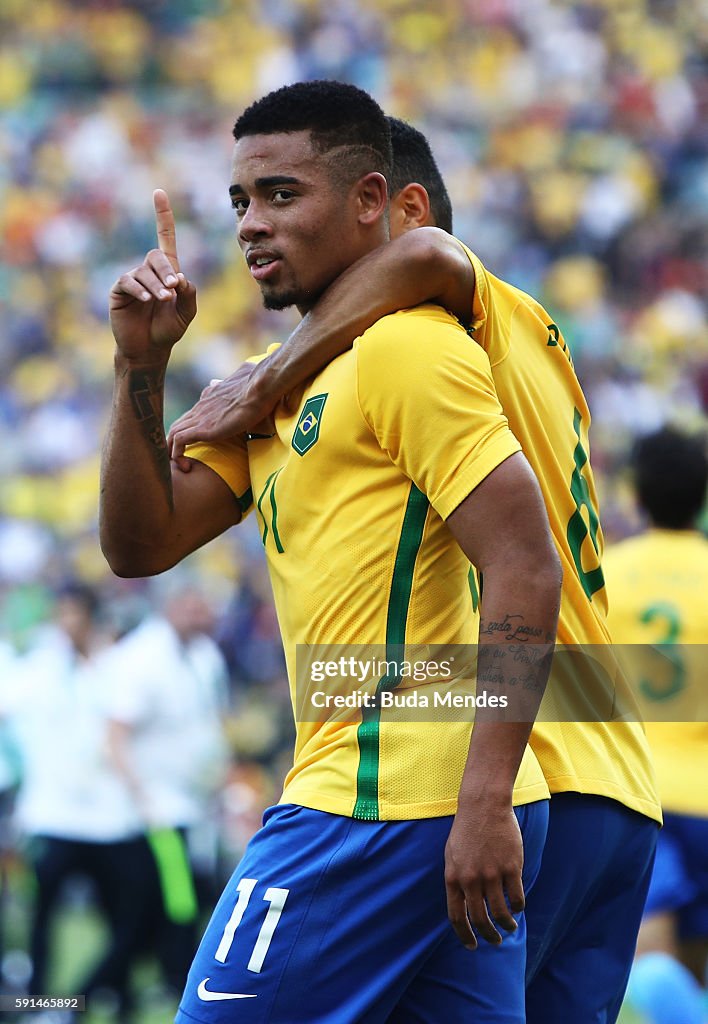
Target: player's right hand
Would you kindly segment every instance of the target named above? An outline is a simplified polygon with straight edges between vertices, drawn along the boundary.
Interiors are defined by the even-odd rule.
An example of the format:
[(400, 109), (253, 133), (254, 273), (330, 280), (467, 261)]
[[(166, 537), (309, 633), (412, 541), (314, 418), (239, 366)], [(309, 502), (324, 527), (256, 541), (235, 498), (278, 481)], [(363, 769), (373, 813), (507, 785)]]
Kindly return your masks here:
[(199, 442), (211, 442), (230, 439), (239, 434), (252, 431), (264, 435), (271, 435), (275, 430), (272, 414), (278, 398), (262, 396), (252, 385), (255, 378), (262, 374), (266, 360), (258, 364), (244, 363), (232, 374), (224, 380), (214, 380), (203, 391), (197, 403), (172, 424), (167, 437), (168, 448), (172, 459), (176, 461), (180, 468), (186, 468), (182, 458), (187, 445)]
[(159, 248), (148, 251), (142, 264), (120, 277), (111, 288), (109, 303), (111, 325), (119, 352), (131, 362), (141, 363), (167, 360), (171, 349), (182, 337), (196, 314), (196, 289), (181, 272), (177, 252), (174, 216), (166, 192), (158, 188), (153, 195)]

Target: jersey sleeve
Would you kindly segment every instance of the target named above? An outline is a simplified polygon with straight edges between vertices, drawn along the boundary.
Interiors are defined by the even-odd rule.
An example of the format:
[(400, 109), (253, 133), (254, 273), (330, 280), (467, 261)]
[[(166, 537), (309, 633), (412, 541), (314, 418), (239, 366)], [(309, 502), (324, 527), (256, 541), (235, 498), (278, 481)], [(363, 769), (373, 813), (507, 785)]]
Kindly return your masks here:
[(221, 477), (234, 494), (244, 518), (253, 506), (247, 448), (245, 441), (238, 437), (228, 441), (209, 443), (198, 443), (186, 446), (185, 456), (206, 465)]
[(281, 342), (274, 342), (269, 345), (265, 351), (249, 357), (245, 359), (245, 363), (256, 365), (263, 361), (270, 355), (279, 349), (281, 346)]
[(355, 343), (357, 354), (357, 387), (361, 413), (384, 451), (427, 497), (443, 520), (501, 463), (522, 448), (511, 432), (495, 391), (489, 361), (484, 351), (468, 337), (465, 331), (443, 310), (428, 305), (382, 318)]
[[(244, 518), (250, 511), (253, 505), (247, 447), (245, 442), (240, 436), (231, 440), (212, 443), (198, 443), (186, 446), (185, 456), (205, 464), (220, 476), (235, 495)], [(280, 347), (280, 342), (269, 345), (266, 351), (250, 357), (244, 361), (251, 364), (258, 364)]]
[[(494, 369), (508, 357), (510, 349), (514, 312), (521, 306), (528, 314), (527, 303), (539, 306), (532, 298), (507, 283), (495, 278), (489, 274), (477, 255), (458, 239), (472, 266), (475, 281), (471, 303), (470, 334), (485, 351)], [(543, 323), (548, 323), (549, 317)], [(520, 301), (523, 296), (524, 302)]]
[(474, 277), (474, 287), (471, 299), (470, 321), (470, 328), (473, 332), (481, 327), (486, 323), (488, 316), (489, 289), (486, 270), (481, 261), (464, 242), (456, 238), (457, 242), (464, 251), (472, 266)]

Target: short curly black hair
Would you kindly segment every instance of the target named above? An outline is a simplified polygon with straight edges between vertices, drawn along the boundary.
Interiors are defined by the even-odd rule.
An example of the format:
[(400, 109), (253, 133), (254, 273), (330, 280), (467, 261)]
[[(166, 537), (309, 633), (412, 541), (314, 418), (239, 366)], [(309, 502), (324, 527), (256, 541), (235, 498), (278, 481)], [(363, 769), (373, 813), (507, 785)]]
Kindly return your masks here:
[(316, 153), (333, 157), (330, 167), (340, 180), (353, 181), (365, 173), (377, 171), (389, 180), (393, 161), (390, 130), (386, 117), (377, 103), (369, 94), (350, 84), (331, 80), (318, 80), (288, 85), (266, 95), (249, 106), (237, 120), (232, 131), (236, 142), (245, 136), (309, 131)]
[(416, 182), (425, 188), (429, 197), (431, 210), (436, 226), (452, 234), (452, 206), (444, 181), (431, 150), (428, 140), (423, 133), (405, 121), (389, 116), (388, 120), (391, 133), (393, 152), (393, 169), (390, 181), (390, 195), (394, 196), (410, 183)]
[(635, 445), (632, 459), (639, 501), (655, 526), (667, 529), (688, 529), (694, 525), (705, 501), (708, 482), (708, 462), (705, 438), (699, 435), (689, 435), (670, 426), (666, 426), (639, 439)]

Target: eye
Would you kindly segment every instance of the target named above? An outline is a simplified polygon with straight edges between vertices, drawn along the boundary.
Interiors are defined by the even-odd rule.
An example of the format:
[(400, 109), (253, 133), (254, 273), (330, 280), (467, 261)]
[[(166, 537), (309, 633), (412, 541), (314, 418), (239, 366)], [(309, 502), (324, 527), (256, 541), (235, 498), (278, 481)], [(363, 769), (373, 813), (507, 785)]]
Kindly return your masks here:
[(278, 188), (273, 191), (271, 199), (275, 203), (281, 205), (289, 201), (295, 197), (296, 193), (289, 189), (285, 188)]
[(231, 196), (231, 205), (233, 210), (235, 210), (238, 216), (242, 216), (248, 207), (248, 200), (244, 197)]

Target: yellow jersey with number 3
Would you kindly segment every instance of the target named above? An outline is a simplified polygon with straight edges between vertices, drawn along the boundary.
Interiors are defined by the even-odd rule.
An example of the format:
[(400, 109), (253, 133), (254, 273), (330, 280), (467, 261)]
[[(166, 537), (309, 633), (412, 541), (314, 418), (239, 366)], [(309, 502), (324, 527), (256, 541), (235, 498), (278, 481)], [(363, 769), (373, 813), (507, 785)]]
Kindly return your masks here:
[(680, 814), (708, 817), (708, 724), (705, 720), (708, 689), (705, 665), (708, 640), (708, 540), (698, 532), (652, 529), (637, 537), (631, 538), (607, 550), (606, 569), (610, 599), (609, 621), (613, 636), (627, 662), (636, 695), (645, 719), (648, 738), (654, 755), (663, 809)]
[[(464, 713), (451, 720), (392, 720), (374, 710), (318, 721), (298, 713), (296, 645), (373, 645), (385, 650), (403, 645), (477, 644), (477, 631), (468, 581), (469, 563), (444, 521), (489, 473), (520, 448), (497, 401), (487, 358), (448, 313), (429, 305), (383, 317), (285, 404), (277, 406), (273, 436), (251, 435), (247, 456), (242, 442), (190, 446), (186, 453), (217, 471), (241, 502), (251, 490), (269, 569), (288, 667), (297, 726), (294, 765), (286, 779), (282, 801), (367, 820), (421, 818), (453, 814), (469, 745), (471, 723)], [(516, 804), (547, 798), (548, 790), (536, 758), (528, 747), (513, 791)]]
[[(509, 423), (537, 477), (543, 493), (553, 535), (564, 572), (557, 643), (573, 645), (610, 645), (607, 621), (607, 597), (602, 564), (604, 542), (599, 518), (597, 497), (589, 459), (590, 414), (562, 333), (542, 306), (529, 295), (489, 273), (475, 254), (464, 246), (474, 270), (475, 282), (470, 332), (489, 357), (495, 389)], [(658, 821), (661, 816), (651, 758), (643, 727), (639, 722), (537, 721), (530, 742), (540, 762), (551, 792), (575, 791), (609, 797)], [(623, 675), (612, 670), (618, 690), (618, 706), (633, 706), (631, 691)], [(607, 647), (608, 663), (614, 663), (613, 652)]]

